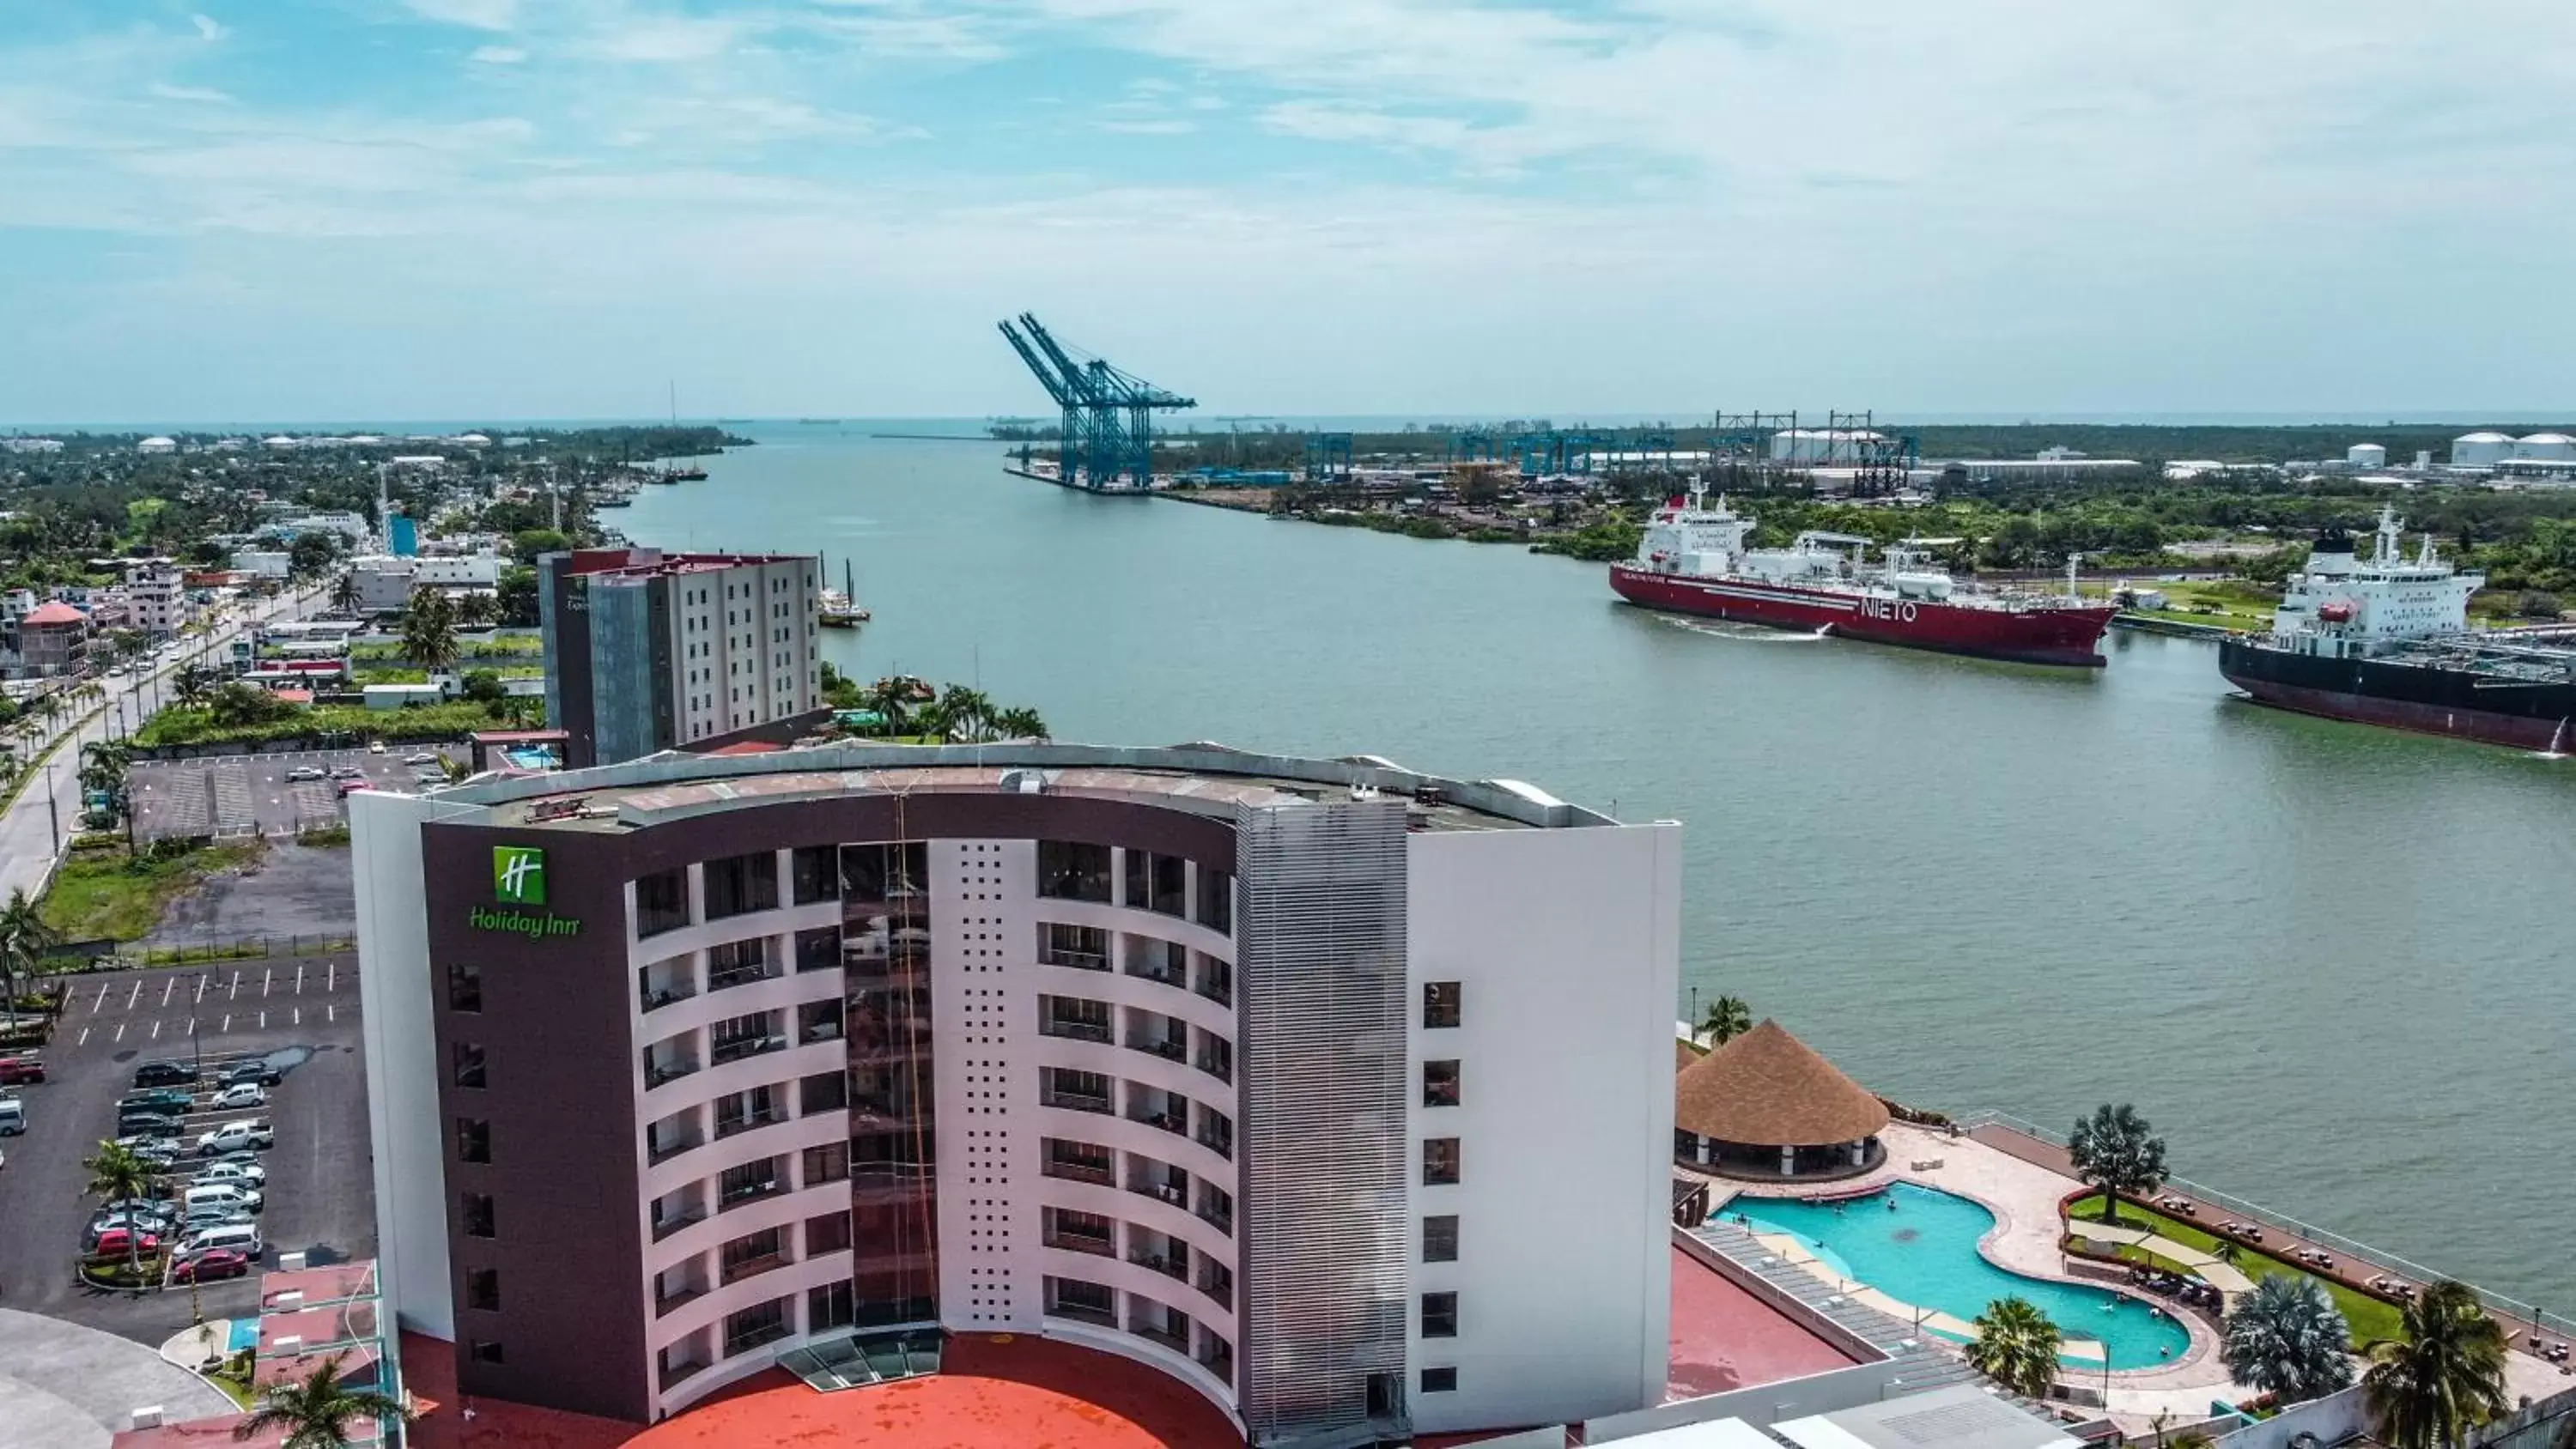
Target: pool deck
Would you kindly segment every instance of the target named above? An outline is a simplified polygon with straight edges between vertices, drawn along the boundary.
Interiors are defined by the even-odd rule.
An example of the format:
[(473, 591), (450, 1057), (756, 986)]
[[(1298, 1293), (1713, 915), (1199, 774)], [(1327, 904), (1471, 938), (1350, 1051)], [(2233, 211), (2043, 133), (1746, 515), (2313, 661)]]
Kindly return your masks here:
[[(2162, 1307), (2188, 1330), (2191, 1347), (2172, 1365), (2100, 1374), (2070, 1365), (2066, 1382), (2106, 1388), (2106, 1412), (2130, 1429), (2144, 1429), (2159, 1414), (2184, 1424), (2205, 1417), (2213, 1400), (2236, 1402), (2255, 1397), (2255, 1391), (2232, 1381), (2218, 1353), (2218, 1332), (2201, 1313), (2127, 1290), (2123, 1285), (2069, 1271), (2070, 1261), (2057, 1245), (2064, 1226), (2058, 1204), (2084, 1186), (2066, 1170), (2062, 1150), (2054, 1158), (2013, 1133), (2010, 1143), (1996, 1141), (1990, 1128), (1956, 1138), (1943, 1131), (1893, 1123), (1884, 1133), (1887, 1165), (1863, 1177), (1821, 1184), (1770, 1184), (1711, 1178), (1713, 1211), (1737, 1195), (1829, 1199), (1864, 1194), (1903, 1180), (1973, 1199), (1994, 1214), (1997, 1226), (1978, 1245), (1989, 1262), (2035, 1278), (2126, 1292)], [(1761, 1241), (1853, 1297), (1899, 1319), (1918, 1320), (1943, 1333), (1970, 1337), (1974, 1328), (1946, 1314), (1927, 1313), (1868, 1287), (1854, 1288), (1793, 1243), (1765, 1236)], [(2506, 1324), (2516, 1349), (2508, 1355), (2508, 1393), (2542, 1398), (2568, 1388), (2569, 1374), (2521, 1348), (2525, 1334)], [(2228, 1293), (2251, 1286), (2225, 1263), (2192, 1264), (2193, 1250), (2166, 1241), (2155, 1250), (2195, 1268)], [(2085, 1236), (2097, 1240), (2130, 1235), (2089, 1225)], [(2267, 1246), (2301, 1246), (2277, 1233)]]

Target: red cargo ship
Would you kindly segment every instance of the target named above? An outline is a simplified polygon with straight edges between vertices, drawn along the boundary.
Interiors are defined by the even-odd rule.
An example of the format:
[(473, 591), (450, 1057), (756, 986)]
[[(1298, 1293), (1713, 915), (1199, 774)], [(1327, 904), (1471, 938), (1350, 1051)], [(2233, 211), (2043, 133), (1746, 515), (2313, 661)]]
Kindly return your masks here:
[(2097, 645), (2117, 608), (2064, 597), (1987, 590), (1956, 581), (1918, 548), (1889, 544), (1879, 566), (1861, 561), (1869, 541), (1856, 536), (1812, 531), (1800, 535), (1788, 549), (1746, 549), (1755, 520), (1732, 513), (1723, 502), (1708, 510), (1696, 493), (1688, 503), (1676, 498), (1654, 513), (1633, 562), (1611, 565), (1610, 586), (1625, 599), (1645, 607), (1911, 647), (2021, 662), (2089, 666), (2105, 663)]

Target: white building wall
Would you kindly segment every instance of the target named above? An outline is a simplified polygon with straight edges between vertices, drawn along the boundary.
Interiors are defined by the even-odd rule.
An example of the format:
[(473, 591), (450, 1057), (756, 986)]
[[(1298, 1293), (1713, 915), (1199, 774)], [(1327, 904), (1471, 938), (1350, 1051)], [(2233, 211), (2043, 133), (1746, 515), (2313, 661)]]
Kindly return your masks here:
[(1031, 841), (942, 839), (929, 843), (932, 1010), (938, 1041), (935, 1058), (939, 1267), (942, 1326), (957, 1332), (1035, 1332), (1041, 1328), (1041, 1188), (1052, 1183), (1040, 1175), (1036, 1064), (1037, 976), (1031, 908), (1035, 892), (1035, 847)]
[[(1416, 1301), (1409, 1321), (1409, 1397), (1415, 1429), (1430, 1432), (1576, 1420), (1654, 1404), (1666, 1383), (1669, 1306), (1668, 1216), (1672, 1118), (1670, 1039), (1677, 993), (1680, 827), (1676, 826), (1417, 833), (1409, 839), (1408, 970), (1413, 996), (1409, 1056), (1417, 1087), (1408, 1116), (1408, 1161), (1419, 1164), (1425, 1138), (1459, 1138), (1460, 1183), (1425, 1187), (1414, 1169), (1411, 1207)], [(1461, 1062), (1460, 1106), (1419, 1106), (1423, 1061)], [(1461, 1026), (1449, 1030), (1421, 1026), (1422, 985), (1460, 982)], [(1421, 1217), (1454, 1213), (1459, 1220), (1457, 1261), (1421, 1263)], [(1459, 1295), (1456, 1337), (1423, 1339), (1418, 1295), (1446, 1290)], [(1422, 1393), (1422, 1369), (1455, 1367), (1455, 1392)]]
[(359, 792), (349, 799), (356, 881), (362, 1039), (370, 1070), (368, 1102), (381, 1291), (402, 1327), (451, 1342), (456, 1338), (449, 1261), (433, 1011), (438, 984), (428, 953), (421, 825), (445, 813), (433, 800), (384, 792)]

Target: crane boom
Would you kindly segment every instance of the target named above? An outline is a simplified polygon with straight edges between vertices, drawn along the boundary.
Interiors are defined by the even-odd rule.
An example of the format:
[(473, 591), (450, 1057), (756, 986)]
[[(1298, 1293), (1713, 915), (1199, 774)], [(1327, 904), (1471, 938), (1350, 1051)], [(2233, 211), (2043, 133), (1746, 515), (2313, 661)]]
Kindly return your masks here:
[(1151, 384), (1096, 357), (1079, 358), (1055, 338), (1031, 312), (999, 324), (1000, 330), (1064, 412), (1059, 445), (1059, 482), (1093, 491), (1145, 491), (1152, 486), (1152, 413), (1197, 407), (1195, 400)]

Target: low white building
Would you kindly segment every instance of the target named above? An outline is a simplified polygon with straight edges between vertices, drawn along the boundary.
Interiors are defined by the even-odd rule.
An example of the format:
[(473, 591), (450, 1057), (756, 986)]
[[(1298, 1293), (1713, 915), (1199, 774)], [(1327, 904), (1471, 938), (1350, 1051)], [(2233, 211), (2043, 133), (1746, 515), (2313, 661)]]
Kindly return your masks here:
[(361, 610), (388, 612), (404, 608), (413, 592), (421, 588), (488, 591), (496, 589), (502, 562), (497, 556), (369, 555), (353, 560), (351, 568)]
[(138, 452), (148, 455), (165, 455), (175, 453), (178, 445), (175, 440), (164, 436), (154, 436), (141, 439), (136, 446)]
[(237, 550), (230, 555), (230, 565), (233, 570), (265, 578), (282, 580), (288, 576), (291, 566), (291, 555), (285, 551), (267, 550)]

